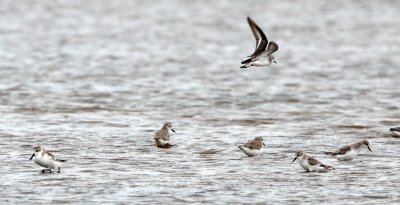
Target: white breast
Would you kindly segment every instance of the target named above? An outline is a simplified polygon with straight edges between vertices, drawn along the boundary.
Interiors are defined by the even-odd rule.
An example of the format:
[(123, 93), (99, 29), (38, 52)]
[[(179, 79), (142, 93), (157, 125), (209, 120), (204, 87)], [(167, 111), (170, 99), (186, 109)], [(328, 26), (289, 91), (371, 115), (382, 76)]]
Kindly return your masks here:
[(264, 151), (264, 147), (263, 147), (260, 149), (259, 150), (255, 149), (250, 149), (246, 147), (241, 146), (240, 148), (246, 155), (250, 157), (262, 154)]
[(351, 160), (357, 157), (361, 149), (355, 150), (356, 149), (351, 149), (351, 150), (346, 153), (347, 154), (341, 155), (334, 155), (335, 158), (342, 161)]
[(303, 158), (299, 160), (299, 165), (300, 163), (301, 167), (307, 171), (312, 172), (325, 172), (329, 170), (324, 167), (320, 166), (320, 164), (316, 165), (310, 165), (307, 160), (306, 160)]
[(306, 160), (303, 158), (302, 157), (299, 161), (300, 166), (307, 171), (312, 171), (310, 169), (310, 165), (307, 160)]
[(58, 169), (58, 167), (62, 164), (59, 162), (54, 160), (51, 156), (47, 155), (42, 156), (42, 154), (40, 153), (36, 154), (35, 153), (34, 159), (33, 159), (35, 163), (42, 167), (50, 169)]
[(170, 142), (167, 140), (155, 139), (155, 142), (156, 146), (164, 146)]
[(261, 57), (257, 60), (251, 63), (252, 66), (267, 66), (271, 64), (271, 62), (269, 62), (269, 60), (263, 56)]

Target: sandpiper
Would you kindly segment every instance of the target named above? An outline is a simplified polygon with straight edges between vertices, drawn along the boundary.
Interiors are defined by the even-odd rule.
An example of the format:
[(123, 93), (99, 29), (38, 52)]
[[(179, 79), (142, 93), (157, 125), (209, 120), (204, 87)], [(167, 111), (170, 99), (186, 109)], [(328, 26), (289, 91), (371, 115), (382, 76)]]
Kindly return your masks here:
[(313, 157), (306, 154), (304, 151), (301, 150), (296, 152), (294, 160), (293, 159), (292, 164), (296, 159), (300, 158), (299, 161), (300, 166), (306, 170), (308, 172), (327, 172), (335, 168), (332, 167), (327, 165), (326, 165), (323, 164), (319, 161)]
[(173, 133), (174, 132), (176, 131), (172, 128), (172, 124), (169, 122), (168, 122), (164, 124), (160, 130), (155, 133), (154, 138), (155, 146), (159, 148), (169, 148), (173, 146), (175, 145), (170, 144), (170, 136), (169, 131), (170, 129)]
[(395, 128), (390, 128), (390, 131), (393, 137), (399, 138), (400, 136), (400, 127), (393, 127)]
[(278, 46), (274, 41), (268, 42), (266, 35), (264, 33), (254, 21), (249, 17), (247, 17), (247, 20), (254, 36), (256, 40), (256, 47), (254, 53), (240, 63), (245, 64), (240, 68), (245, 68), (253, 66), (267, 66), (271, 64), (273, 61), (276, 65), (276, 62), (273, 55), (272, 54), (278, 50)]
[(369, 146), (369, 141), (367, 140), (362, 140), (362, 141), (349, 145), (343, 147), (334, 152), (325, 152), (325, 154), (328, 154), (334, 157), (340, 161), (348, 161), (352, 160), (358, 156), (360, 152), (363, 147), (366, 147), (372, 152), (371, 148)]
[(56, 172), (60, 173), (61, 171), (61, 167), (60, 169), (61, 162), (66, 162), (66, 160), (57, 159), (53, 154), (46, 150), (41, 146), (35, 146), (34, 149), (35, 152), (34, 152), (29, 160), (33, 160), (37, 164), (42, 167), (46, 168), (48, 169), (43, 169), (42, 172), (43, 173), (46, 171), (50, 171), (48, 172), (52, 173), (52, 169), (59, 170)]
[(243, 145), (239, 146), (239, 147), (247, 156), (251, 157), (262, 154), (264, 152), (264, 148), (265, 144), (263, 142), (263, 138), (261, 137), (257, 137), (252, 140), (250, 140), (246, 143)]

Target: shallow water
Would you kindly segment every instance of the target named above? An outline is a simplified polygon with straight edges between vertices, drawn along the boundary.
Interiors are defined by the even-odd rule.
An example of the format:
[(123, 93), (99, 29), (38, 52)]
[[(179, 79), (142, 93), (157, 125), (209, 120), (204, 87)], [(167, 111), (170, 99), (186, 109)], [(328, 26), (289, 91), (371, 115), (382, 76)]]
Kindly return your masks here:
[[(249, 203), (287, 204), (309, 203), (368, 204), (395, 203), (400, 200), (400, 176), (399, 138), (384, 137), (390, 126), (400, 126), (400, 68), (400, 17), (398, 1), (312, 1), (302, 2), (284, 1), (105, 1), (40, 1), (4, 0), (0, 7), (0, 168), (0, 203), (17, 204), (49, 203), (53, 204), (76, 203), (163, 203), (172, 204), (193, 202), (218, 204)], [(275, 56), (279, 64), (263, 69), (239, 69), (241, 60), (254, 50), (254, 41), (245, 18), (250, 14), (270, 38), (281, 46)], [(60, 174), (40, 174), (40, 168), (29, 160), (33, 146), (41, 144), (61, 158), (68, 160), (64, 165)], [(362, 139), (369, 139), (373, 153), (363, 150), (361, 156), (354, 161), (342, 163), (321, 154)], [(297, 163), (291, 163), (295, 151), (301, 149), (337, 169), (327, 173), (305, 173)], [(171, 137), (177, 146), (170, 150), (157, 149), (152, 146), (152, 137), (165, 121), (171, 121), (177, 133)], [(235, 145), (261, 135), (267, 143), (266, 153), (260, 157), (247, 158)]]

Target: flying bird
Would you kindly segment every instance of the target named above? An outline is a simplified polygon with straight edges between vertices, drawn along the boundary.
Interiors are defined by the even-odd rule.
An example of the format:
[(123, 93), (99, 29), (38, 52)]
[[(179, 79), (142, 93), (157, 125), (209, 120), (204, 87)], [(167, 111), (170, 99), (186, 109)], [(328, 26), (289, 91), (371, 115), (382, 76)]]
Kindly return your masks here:
[(278, 45), (274, 41), (268, 42), (266, 35), (264, 33), (256, 23), (249, 17), (247, 17), (247, 20), (254, 36), (256, 40), (256, 47), (254, 53), (249, 56), (244, 60), (240, 63), (244, 65), (240, 68), (247, 68), (252, 66), (256, 66), (261, 67), (270, 65), (273, 61), (276, 65), (276, 62), (273, 55), (272, 54), (278, 50)]

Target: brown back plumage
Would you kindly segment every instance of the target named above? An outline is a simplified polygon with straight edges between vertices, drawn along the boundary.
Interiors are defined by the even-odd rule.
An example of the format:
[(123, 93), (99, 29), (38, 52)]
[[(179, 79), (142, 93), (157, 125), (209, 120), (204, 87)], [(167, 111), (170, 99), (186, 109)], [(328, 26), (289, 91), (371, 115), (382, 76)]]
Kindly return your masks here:
[(355, 144), (345, 146), (341, 148), (336, 151), (331, 153), (332, 152), (325, 152), (326, 154), (335, 155), (343, 155), (345, 154), (352, 149), (358, 149), (362, 146), (364, 145), (368, 146), (369, 144), (368, 140), (362, 140), (362, 141), (354, 143)]
[(307, 158), (309, 164), (314, 166), (319, 164), (323, 164), (321, 162), (314, 158), (310, 156), (308, 156), (308, 160)]
[(246, 144), (243, 145), (243, 146), (248, 148), (250, 149), (254, 149), (258, 150), (262, 148), (263, 146), (263, 138), (261, 137), (257, 137), (253, 140), (248, 141)]
[(351, 146), (350, 145), (346, 146), (345, 146), (336, 151), (330, 154), (333, 155), (343, 155), (347, 153), (347, 152), (351, 150)]
[(328, 171), (332, 170), (330, 169), (335, 169), (332, 166), (326, 165), (322, 163), (318, 160), (313, 157), (306, 155), (306, 158), (309, 164), (313, 166), (320, 165), (318, 166), (323, 167)]
[(158, 131), (155, 133), (154, 138), (155, 139), (168, 140), (170, 139), (169, 132), (167, 128), (164, 127), (162, 128)]

